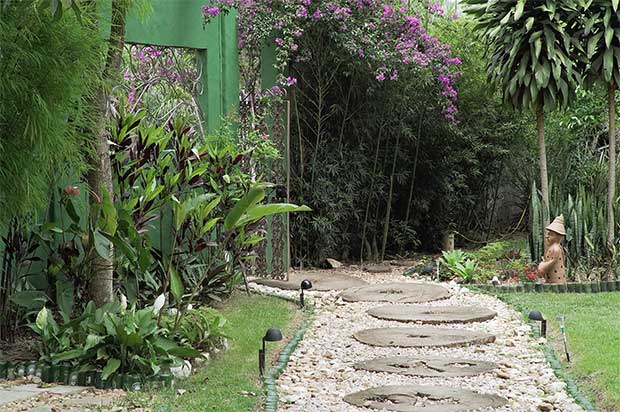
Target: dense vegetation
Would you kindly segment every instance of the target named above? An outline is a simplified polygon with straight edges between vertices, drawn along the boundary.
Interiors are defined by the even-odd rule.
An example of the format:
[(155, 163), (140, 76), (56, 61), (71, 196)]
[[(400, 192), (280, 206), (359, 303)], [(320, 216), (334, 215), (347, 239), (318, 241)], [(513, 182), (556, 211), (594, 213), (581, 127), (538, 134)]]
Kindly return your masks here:
[[(468, 14), (427, 1), (408, 2), (405, 8), (393, 2), (213, 0), (202, 9), (204, 24), (238, 7), (241, 90), (238, 113), (233, 113), (220, 130), (205, 130), (197, 99), (202, 86), (193, 51), (123, 43), (126, 12), (149, 1), (113, 0), (110, 41), (100, 39), (94, 2), (48, 0), (0, 1), (0, 228), (2, 247), (0, 274), (0, 339), (11, 341), (29, 327), (37, 336), (38, 355), (46, 362), (101, 370), (103, 379), (117, 379), (122, 372), (155, 375), (222, 344), (225, 319), (208, 305), (227, 298), (249, 273), (262, 274), (263, 239), (277, 232), (276, 224), (263, 218), (294, 212), (291, 216), (292, 265), (319, 266), (329, 257), (350, 261), (378, 261), (438, 250), (445, 233), (457, 233), (457, 247), (484, 246), (476, 251), (445, 253), (426, 263), (441, 263), (441, 280), (486, 281), (496, 276), (516, 281), (533, 281), (531, 264), (541, 257), (543, 228), (552, 215), (563, 213), (569, 229), (565, 245), (573, 279), (616, 277), (618, 262), (615, 125), (620, 14), (617, 2), (592, 2), (588, 9), (575, 2), (545, 1), (558, 7), (532, 7), (531, 2), (466, 0)], [(516, 231), (529, 231), (529, 257), (524, 243), (505, 240)], [(261, 76), (269, 50), (276, 73), (272, 80)]]

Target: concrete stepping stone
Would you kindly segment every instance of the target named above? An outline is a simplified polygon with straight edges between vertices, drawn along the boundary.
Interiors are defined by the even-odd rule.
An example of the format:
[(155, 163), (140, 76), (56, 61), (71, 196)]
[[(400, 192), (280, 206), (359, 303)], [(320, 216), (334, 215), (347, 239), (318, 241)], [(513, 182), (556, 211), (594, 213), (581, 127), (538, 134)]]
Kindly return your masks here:
[(416, 322), (428, 324), (467, 323), (476, 322), (482, 322), (494, 318), (497, 314), (496, 312), (479, 306), (435, 306), (413, 305), (387, 305), (369, 309), (367, 313), (376, 318), (406, 322)]
[(349, 302), (367, 301), (374, 302), (417, 303), (428, 302), (447, 298), (451, 295), (447, 289), (439, 285), (421, 283), (399, 282), (370, 285), (348, 289), (341, 294), (342, 299)]
[(484, 394), (469, 390), (438, 386), (404, 385), (391, 385), (373, 388), (347, 395), (343, 399), (348, 403), (360, 407), (401, 412), (459, 412), (472, 411), (487, 408), (497, 408), (507, 404), (507, 400), (497, 395)]
[(370, 265), (363, 268), (366, 271), (370, 273), (390, 273), (392, 269), (389, 265), (384, 265), (378, 264), (380, 265)]
[(325, 272), (323, 271), (320, 273), (316, 272), (296, 273), (291, 274), (288, 281), (262, 278), (256, 278), (251, 281), (261, 285), (287, 290), (299, 290), (302, 280), (308, 279), (312, 282), (313, 286), (311, 290), (316, 291), (321, 291), (342, 290), (354, 287), (357, 287), (368, 284), (364, 280), (342, 274)]
[(16, 385), (0, 389), (0, 405), (12, 402), (31, 398), (46, 392), (49, 393), (61, 395), (68, 394), (72, 394), (84, 391), (87, 387), (73, 386), (66, 386), (62, 385), (46, 387), (42, 388), (35, 384), (24, 384), (22, 385)]
[(451, 359), (441, 358), (429, 358), (400, 356), (398, 357), (377, 358), (353, 364), (355, 369), (373, 372), (393, 373), (410, 376), (433, 377), (458, 377), (479, 375), (493, 370), (498, 366), (492, 362), (455, 358)]
[(495, 341), (496, 336), (484, 333), (458, 329), (447, 329), (424, 327), (398, 327), (396, 328), (378, 328), (362, 330), (354, 334), (354, 338), (361, 342), (372, 346), (387, 347), (455, 347), (491, 343)]

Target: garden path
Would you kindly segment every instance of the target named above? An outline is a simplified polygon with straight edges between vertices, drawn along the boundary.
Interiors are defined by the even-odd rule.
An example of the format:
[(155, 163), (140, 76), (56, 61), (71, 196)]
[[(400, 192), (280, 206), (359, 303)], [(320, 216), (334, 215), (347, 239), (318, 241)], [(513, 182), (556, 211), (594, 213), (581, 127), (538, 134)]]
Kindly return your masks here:
[[(431, 308), (436, 307), (438, 313), (445, 313), (445, 307), (460, 306), (476, 306), (495, 312), (495, 317), (470, 323), (423, 324), (425, 336), (439, 329), (457, 332), (464, 330), (496, 337), (494, 342), (455, 347), (397, 347), (389, 345), (371, 346), (358, 341), (354, 335), (364, 329), (417, 327), (422, 325), (378, 318), (367, 314), (368, 309), (387, 305), (379, 302), (344, 302), (338, 291), (306, 293), (314, 299), (316, 310), (314, 323), (290, 359), (288, 366), (278, 381), (280, 399), (279, 412), (372, 412), (368, 407), (374, 402), (384, 400), (387, 395), (379, 390), (360, 400), (360, 396), (349, 396), (360, 391), (387, 385), (413, 385), (436, 386), (466, 390), (454, 394), (453, 399), (463, 395), (462, 405), (470, 405), (471, 410), (525, 412), (573, 412), (584, 411), (566, 392), (564, 382), (558, 381), (540, 349), (544, 340), (532, 337), (530, 327), (523, 322), (522, 315), (494, 297), (473, 292), (454, 283), (443, 283), (451, 294), (448, 298), (421, 304)], [(421, 282), (429, 279), (411, 279), (403, 276), (403, 268), (394, 267), (390, 273), (370, 273), (354, 266), (335, 270), (340, 274), (347, 274), (367, 281), (373, 285), (390, 282)], [(472, 373), (455, 372), (440, 376), (433, 372), (446, 366), (440, 363), (449, 359), (471, 360)], [(263, 292), (296, 297), (299, 293), (252, 284), (252, 288)], [(432, 407), (432, 403), (423, 408), (397, 409), (404, 411), (457, 411), (444, 405)], [(383, 363), (390, 364), (393, 372), (405, 369), (407, 374), (374, 371)], [(393, 401), (409, 400), (401, 387)], [(412, 359), (429, 358), (426, 363), (400, 364), (410, 362)], [(485, 398), (478, 394), (490, 394), (487, 404), (472, 401)], [(402, 357), (395, 362), (375, 358)], [(365, 360), (374, 360), (372, 364), (360, 365)], [(382, 405), (393, 406), (398, 404), (389, 401)], [(456, 364), (460, 369), (468, 364)]]

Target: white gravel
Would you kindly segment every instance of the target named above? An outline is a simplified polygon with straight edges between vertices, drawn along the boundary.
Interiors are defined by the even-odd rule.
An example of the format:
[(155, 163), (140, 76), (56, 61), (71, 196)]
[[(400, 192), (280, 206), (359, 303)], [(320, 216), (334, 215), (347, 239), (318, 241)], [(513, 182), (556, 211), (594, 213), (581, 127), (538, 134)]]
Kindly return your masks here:
[[(497, 311), (498, 317), (482, 323), (430, 326), (445, 328), (466, 329), (494, 334), (497, 338), (496, 343), (459, 348), (377, 348), (360, 343), (352, 337), (354, 332), (368, 328), (405, 326), (400, 322), (376, 319), (366, 313), (367, 309), (386, 303), (366, 302), (346, 303), (337, 298), (338, 292), (309, 292), (305, 295), (312, 298), (317, 308), (315, 321), (292, 356), (287, 368), (278, 381), (280, 398), (279, 411), (298, 412), (368, 412), (372, 410), (352, 406), (341, 400), (345, 395), (376, 386), (410, 384), (447, 386), (474, 390), (483, 393), (497, 394), (509, 400), (508, 405), (493, 411), (531, 412), (546, 411), (571, 412), (583, 411), (566, 392), (564, 383), (558, 380), (539, 349), (541, 342), (530, 336), (530, 328), (524, 323), (520, 314), (494, 297), (472, 293), (468, 289), (455, 284), (442, 284), (454, 293), (449, 299), (428, 303), (428, 305), (478, 305)], [(453, 378), (425, 378), (355, 370), (351, 365), (362, 360), (381, 357), (402, 355), (471, 359), (498, 362), (499, 368), (495, 371), (473, 377)], [(342, 268), (344, 273), (364, 279), (372, 283), (399, 281), (415, 281), (402, 276), (402, 268), (395, 268), (390, 274), (371, 274), (354, 267)], [(252, 289), (266, 293), (298, 298), (299, 292), (287, 291), (251, 284)]]

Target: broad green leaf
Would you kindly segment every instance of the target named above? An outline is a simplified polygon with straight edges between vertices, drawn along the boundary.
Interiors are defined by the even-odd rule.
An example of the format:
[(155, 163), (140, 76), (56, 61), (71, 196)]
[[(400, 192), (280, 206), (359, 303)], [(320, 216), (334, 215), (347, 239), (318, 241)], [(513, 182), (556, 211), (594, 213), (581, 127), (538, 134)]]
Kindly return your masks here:
[(182, 280), (175, 268), (171, 265), (169, 275), (170, 273), (170, 290), (172, 294), (177, 301), (181, 300), (184, 292), (184, 288)]
[(93, 232), (94, 236), (94, 242), (96, 251), (101, 258), (109, 260), (111, 255), (111, 243), (106, 236), (105, 236), (97, 229)]
[(102, 220), (101, 226), (102, 230), (110, 234), (110, 235), (114, 235), (116, 231), (118, 223), (118, 218), (116, 209), (110, 195), (107, 190), (103, 190), (103, 200), (101, 204)]
[(515, 11), (514, 17), (514, 21), (516, 21), (520, 19), (523, 14), (524, 8), (526, 1), (527, 0), (518, 0)]
[(60, 353), (51, 355), (53, 363), (63, 362), (66, 361), (74, 359), (79, 358), (84, 355), (84, 351), (81, 349), (73, 349)]
[(107, 380), (110, 375), (111, 375), (118, 370), (121, 364), (121, 360), (114, 358), (110, 358), (107, 362), (105, 366), (102, 371), (102, 375), (101, 376), (102, 380)]
[(37, 327), (41, 330), (43, 330), (47, 327), (49, 313), (46, 307), (43, 307), (39, 312), (37, 315), (35, 323)]
[(60, 310), (61, 315), (65, 323), (70, 321), (74, 305), (74, 286), (72, 281), (60, 280), (56, 280), (56, 302)]
[(261, 201), (265, 196), (265, 191), (261, 186), (253, 188), (247, 193), (238, 201), (230, 212), (226, 215), (224, 222), (224, 229), (228, 231), (234, 228), (241, 217), (249, 208), (255, 205)]
[(283, 203), (278, 204), (256, 205), (247, 210), (247, 213), (238, 221), (236, 226), (239, 227), (251, 222), (254, 222), (264, 217), (282, 213), (288, 213), (310, 211), (312, 210), (306, 206), (298, 206), (293, 204)]
[(17, 305), (30, 310), (36, 310), (41, 308), (49, 300), (47, 296), (43, 291), (35, 290), (27, 290), (15, 292), (10, 296), (10, 300)]
[(84, 351), (87, 351), (95, 347), (101, 343), (101, 342), (106, 338), (98, 335), (89, 334), (86, 339), (84, 347)]

